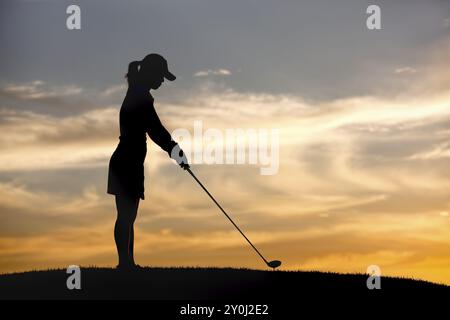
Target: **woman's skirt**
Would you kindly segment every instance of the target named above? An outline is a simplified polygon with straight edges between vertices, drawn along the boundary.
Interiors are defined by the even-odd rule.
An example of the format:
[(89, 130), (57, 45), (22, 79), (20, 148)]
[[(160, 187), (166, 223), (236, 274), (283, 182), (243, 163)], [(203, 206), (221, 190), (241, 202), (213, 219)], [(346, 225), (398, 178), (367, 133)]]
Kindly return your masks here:
[(144, 192), (144, 162), (146, 154), (146, 144), (126, 144), (121, 141), (111, 157), (109, 164), (108, 176), (107, 193), (115, 195), (125, 195), (137, 198), (145, 199)]

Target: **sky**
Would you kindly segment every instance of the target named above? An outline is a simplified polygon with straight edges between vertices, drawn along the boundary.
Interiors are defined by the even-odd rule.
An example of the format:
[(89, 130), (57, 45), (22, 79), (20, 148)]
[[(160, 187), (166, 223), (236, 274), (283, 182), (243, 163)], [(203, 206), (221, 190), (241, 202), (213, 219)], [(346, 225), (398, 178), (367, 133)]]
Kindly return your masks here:
[[(315, 270), (365, 273), (369, 265), (379, 265), (382, 274), (411, 277), (450, 284), (450, 69), (450, 3), (446, 1), (360, 1), (356, 0), (274, 1), (204, 1), (75, 1), (81, 7), (81, 30), (66, 29), (66, 8), (74, 1), (3, 1), (0, 6), (0, 272), (84, 265), (115, 266), (117, 262), (112, 230), (116, 215), (114, 197), (106, 193), (108, 162), (118, 143), (120, 107), (127, 89), (124, 77), (128, 63), (154, 51), (163, 55), (177, 79), (154, 91), (155, 107), (169, 132), (181, 127), (193, 132), (194, 121), (201, 121), (205, 129), (252, 128), (279, 129), (279, 171), (273, 175), (261, 175), (259, 165), (194, 164), (192, 169), (254, 243), (267, 258), (283, 260), (283, 270)], [(161, 266), (226, 266), (264, 269), (257, 255), (186, 172), (177, 167), (149, 138), (145, 169), (146, 199), (140, 203), (136, 229), (136, 261), (142, 265)], [(380, 5), (382, 30), (368, 30), (366, 9), (370, 3)]]

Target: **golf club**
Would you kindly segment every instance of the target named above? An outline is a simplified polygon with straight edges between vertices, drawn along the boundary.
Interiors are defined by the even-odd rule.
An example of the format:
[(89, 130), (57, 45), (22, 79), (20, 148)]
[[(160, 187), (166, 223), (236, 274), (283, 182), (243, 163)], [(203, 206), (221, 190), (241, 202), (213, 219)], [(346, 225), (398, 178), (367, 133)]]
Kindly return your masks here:
[(240, 229), (233, 221), (230, 217), (220, 205), (208, 191), (203, 185), (197, 178), (194, 174), (189, 167), (186, 169), (202, 188), (209, 196), (219, 208), (231, 222), (241, 234), (264, 261), (268, 267), (275, 269), (281, 265), (281, 261), (277, 260), (275, 260), (268, 262), (264, 257), (251, 242)]

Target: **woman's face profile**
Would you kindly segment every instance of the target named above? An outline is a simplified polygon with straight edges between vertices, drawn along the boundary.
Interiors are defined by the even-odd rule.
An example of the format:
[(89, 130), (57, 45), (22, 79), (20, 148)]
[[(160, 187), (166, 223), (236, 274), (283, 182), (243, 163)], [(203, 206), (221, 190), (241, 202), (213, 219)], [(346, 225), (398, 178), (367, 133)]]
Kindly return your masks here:
[(151, 71), (141, 70), (141, 78), (144, 84), (151, 89), (155, 90), (159, 88), (164, 81), (164, 79), (163, 75), (153, 70)]
[(162, 75), (160, 76), (154, 76), (149, 78), (149, 85), (150, 89), (151, 89), (155, 90), (159, 88), (164, 81), (164, 77)]

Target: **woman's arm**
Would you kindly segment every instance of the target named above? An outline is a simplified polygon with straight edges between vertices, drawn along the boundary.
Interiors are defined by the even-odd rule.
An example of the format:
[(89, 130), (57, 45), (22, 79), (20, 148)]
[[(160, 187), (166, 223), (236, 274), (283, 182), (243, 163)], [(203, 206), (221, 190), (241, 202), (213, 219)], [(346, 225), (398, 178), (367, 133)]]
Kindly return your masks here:
[(155, 110), (153, 105), (151, 105), (150, 108), (149, 122), (147, 128), (147, 132), (150, 138), (164, 150), (168, 153), (170, 157), (177, 161), (178, 164), (184, 169), (190, 168), (186, 157), (184, 153), (175, 141), (172, 139), (170, 134), (167, 130), (162, 124)]
[(148, 108), (150, 109), (148, 122), (147, 129), (147, 133), (151, 139), (170, 155), (173, 148), (177, 143), (172, 139), (170, 134), (167, 130), (162, 124), (155, 110), (153, 104)]

